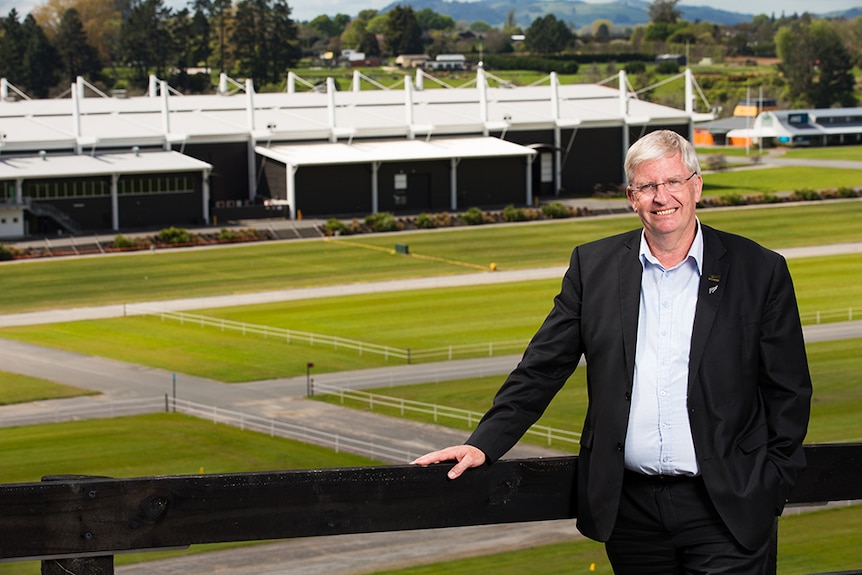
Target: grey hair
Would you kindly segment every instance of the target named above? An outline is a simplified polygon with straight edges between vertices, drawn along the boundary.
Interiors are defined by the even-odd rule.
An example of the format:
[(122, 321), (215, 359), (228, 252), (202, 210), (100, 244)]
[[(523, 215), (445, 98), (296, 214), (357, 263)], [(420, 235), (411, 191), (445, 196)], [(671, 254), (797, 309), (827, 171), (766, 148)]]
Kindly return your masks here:
[(676, 132), (669, 130), (660, 130), (649, 133), (638, 140), (629, 148), (626, 157), (624, 167), (627, 181), (631, 182), (636, 169), (643, 163), (671, 156), (680, 156), (688, 171), (700, 174), (700, 165), (694, 148), (688, 140)]

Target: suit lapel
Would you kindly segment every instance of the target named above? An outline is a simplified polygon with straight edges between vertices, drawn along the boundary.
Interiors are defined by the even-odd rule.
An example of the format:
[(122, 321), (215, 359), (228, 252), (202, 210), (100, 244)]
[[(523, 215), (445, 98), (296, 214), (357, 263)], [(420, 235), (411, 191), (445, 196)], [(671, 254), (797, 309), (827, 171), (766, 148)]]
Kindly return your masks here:
[(721, 241), (715, 231), (707, 226), (702, 226), (704, 246), (703, 267), (698, 293), (691, 343), (689, 362), (689, 387), (693, 381), (705, 349), (706, 343), (726, 288), (729, 264), (723, 257), (726, 251)]
[(638, 257), (641, 233), (639, 229), (627, 237), (624, 243), (626, 249), (621, 250), (617, 262), (619, 275), (621, 320), (623, 333), (624, 353), (626, 362), (627, 388), (632, 389), (637, 340), (640, 294), (643, 269)]

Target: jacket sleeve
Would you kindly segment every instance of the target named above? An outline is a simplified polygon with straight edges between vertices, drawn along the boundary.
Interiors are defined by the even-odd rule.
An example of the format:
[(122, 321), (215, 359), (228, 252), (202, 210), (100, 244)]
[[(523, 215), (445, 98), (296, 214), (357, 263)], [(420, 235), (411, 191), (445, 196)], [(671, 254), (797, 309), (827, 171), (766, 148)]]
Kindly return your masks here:
[(518, 365), (507, 378), (495, 397), (492, 405), (466, 443), (482, 449), (489, 461), (497, 460), (513, 447), (534, 422), (539, 419), (555, 395), (573, 373), (582, 355), (579, 331), (581, 304), (581, 292), (578, 262), (578, 248), (573, 251), (569, 267), (562, 281), (561, 290), (554, 299), (552, 309), (532, 339)]

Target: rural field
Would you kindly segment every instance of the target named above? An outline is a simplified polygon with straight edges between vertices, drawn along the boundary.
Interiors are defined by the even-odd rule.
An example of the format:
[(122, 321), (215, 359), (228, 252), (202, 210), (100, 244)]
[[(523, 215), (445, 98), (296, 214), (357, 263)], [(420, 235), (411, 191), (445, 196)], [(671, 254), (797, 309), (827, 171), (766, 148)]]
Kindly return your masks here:
[[(221, 248), (3, 264), (3, 285), (13, 297), (4, 302), (5, 314), (42, 310), (390, 280), (486, 273), (492, 261), (500, 271), (565, 266), (573, 245), (636, 227), (637, 219), (629, 215), (546, 222), (236, 246)], [(48, 473), (102, 474), (123, 477), (156, 474), (206, 473), (375, 464), (367, 460), (167, 414), (113, 420), (32, 426), (5, 430), (2, 441), (7, 464), (0, 472), (0, 482), (33, 481)], [(194, 316), (320, 334), (402, 350), (507, 342), (521, 350), (546, 313), (560, 279), (515, 282), (488, 286), (415, 290), (194, 311)], [(153, 315), (0, 329), (1, 337), (234, 383), (302, 375), (310, 353), (320, 373), (392, 365), (396, 360), (378, 355), (220, 329)], [(835, 201), (760, 208), (706, 209), (699, 214), (703, 223), (746, 235), (774, 249), (858, 242), (862, 201)], [(862, 533), (862, 510), (857, 506), (787, 516), (781, 520), (779, 573), (791, 575), (858, 568)], [(859, 340), (808, 344), (816, 393), (809, 442), (862, 441)], [(547, 574), (565, 572), (611, 573), (600, 545), (586, 541), (397, 571), (402, 574), (498, 572)], [(862, 308), (862, 254), (790, 259), (802, 315)], [(375, 390), (381, 394), (482, 412), (501, 382), (497, 377)], [(51, 382), (0, 371), (0, 404), (42, 400), (86, 393)], [(582, 370), (577, 372), (540, 423), (578, 432), (586, 401)], [(735, 172), (709, 175), (715, 194), (743, 188)], [(38, 572), (38, 563), (0, 564), (0, 574), (21, 575)], [(746, 193), (766, 193), (791, 188), (766, 189), (768, 177), (745, 179)], [(394, 253), (395, 241), (409, 243), (412, 257)], [(149, 554), (118, 556), (117, 563), (152, 559)], [(847, 186), (852, 177), (841, 174), (830, 186)], [(790, 171), (787, 182), (802, 175)]]

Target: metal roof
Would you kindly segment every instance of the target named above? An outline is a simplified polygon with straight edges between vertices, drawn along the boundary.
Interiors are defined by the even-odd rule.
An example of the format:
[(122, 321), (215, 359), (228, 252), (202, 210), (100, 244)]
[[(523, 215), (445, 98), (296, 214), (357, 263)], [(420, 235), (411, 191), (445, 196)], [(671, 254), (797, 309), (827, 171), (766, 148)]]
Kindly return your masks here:
[(401, 138), (419, 133), (437, 136), (480, 135), (489, 131), (543, 129), (589, 125), (614, 126), (652, 122), (688, 124), (693, 116), (687, 112), (621, 95), (617, 89), (593, 84), (506, 88), (417, 89), (348, 91), (327, 93), (239, 93), (232, 95), (165, 96), (120, 98), (82, 97), (58, 100), (0, 101), (0, 153), (117, 148), (170, 144), (229, 142), (256, 140), (260, 142), (329, 141), (338, 136), (361, 138)]
[(130, 151), (132, 152), (84, 154), (46, 154), (38, 156), (17, 157), (13, 156), (0, 156), (0, 180), (33, 179), (72, 177), (159, 173), (198, 172), (211, 169), (212, 165), (174, 151)]
[(832, 136), (862, 134), (862, 108), (858, 107), (851, 108), (819, 109), (774, 110), (763, 112), (757, 116), (751, 127), (735, 129), (728, 132), (728, 137), (762, 137), (783, 138), (822, 136)]
[(390, 161), (410, 161), (466, 158), (531, 156), (537, 154), (533, 149), (492, 137), (467, 137), (424, 140), (374, 141), (355, 141), (351, 144), (343, 143), (334, 143), (291, 145), (282, 145), (270, 147), (257, 146), (255, 151), (259, 154), (293, 166), (305, 166), (366, 163)]

